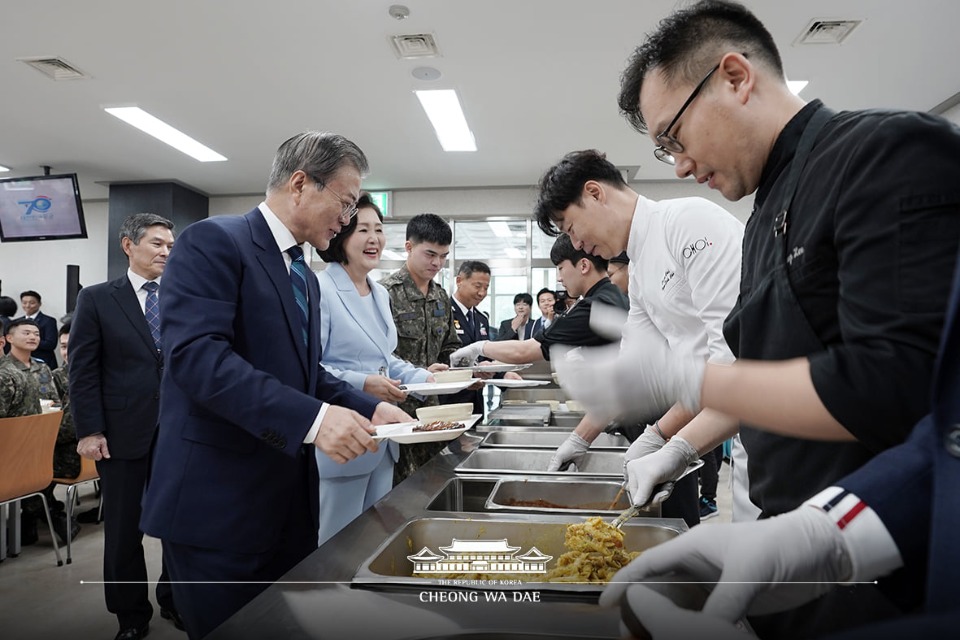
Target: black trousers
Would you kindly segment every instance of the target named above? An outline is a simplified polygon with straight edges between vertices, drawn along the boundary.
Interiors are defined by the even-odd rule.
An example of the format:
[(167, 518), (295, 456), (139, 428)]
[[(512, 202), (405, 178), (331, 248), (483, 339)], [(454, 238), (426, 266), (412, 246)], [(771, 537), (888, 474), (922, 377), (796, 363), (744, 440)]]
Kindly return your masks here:
[(668, 518), (682, 518), (690, 528), (700, 523), (698, 498), (698, 486), (696, 474), (692, 473), (675, 483), (675, 487), (669, 498), (661, 504), (661, 517)]
[(700, 495), (705, 498), (714, 501), (716, 500), (719, 477), (719, 470), (722, 464), (723, 453), (722, 445), (719, 445), (712, 450), (704, 454), (701, 458), (705, 464), (699, 469), (700, 477)]
[[(105, 459), (97, 462), (102, 492), (104, 523), (104, 586), (107, 609), (117, 617), (121, 629), (143, 626), (152, 618), (153, 608), (149, 601), (146, 566), (142, 542), (143, 534), (140, 529), (141, 503), (149, 467), (149, 460), (146, 456), (135, 460)], [(164, 608), (174, 608), (172, 591), (164, 562), (156, 589), (157, 602)]]

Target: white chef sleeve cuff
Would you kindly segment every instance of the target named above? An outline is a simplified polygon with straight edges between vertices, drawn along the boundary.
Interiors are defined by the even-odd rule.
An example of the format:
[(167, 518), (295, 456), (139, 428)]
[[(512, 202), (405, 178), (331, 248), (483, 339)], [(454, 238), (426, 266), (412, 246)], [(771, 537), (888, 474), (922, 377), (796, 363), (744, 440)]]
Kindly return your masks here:
[(306, 444), (313, 444), (319, 432), (321, 423), (330, 405), (327, 403), (323, 403), (314, 421), (303, 442)]
[(838, 528), (849, 552), (852, 568), (852, 575), (848, 578), (849, 583), (869, 581), (888, 574), (903, 565), (903, 560), (891, 535), (876, 512), (854, 494), (839, 487), (828, 487), (804, 503), (824, 511)]

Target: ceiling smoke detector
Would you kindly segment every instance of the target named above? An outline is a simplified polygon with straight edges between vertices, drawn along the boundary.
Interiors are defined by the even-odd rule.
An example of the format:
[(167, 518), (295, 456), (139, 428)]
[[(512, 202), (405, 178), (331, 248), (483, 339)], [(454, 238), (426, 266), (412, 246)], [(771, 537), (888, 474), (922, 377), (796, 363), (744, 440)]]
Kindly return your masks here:
[(434, 36), (430, 34), (413, 34), (394, 36), (391, 39), (395, 52), (400, 59), (412, 59), (430, 57), (438, 57), (440, 54)]
[(840, 44), (861, 24), (863, 20), (828, 19), (822, 18), (814, 18), (805, 28), (794, 42), (795, 45), (819, 44)]
[(62, 58), (55, 56), (42, 56), (36, 57), (17, 58), (17, 61), (22, 62), (39, 71), (48, 77), (56, 81), (82, 79), (87, 79), (91, 77), (69, 63)]

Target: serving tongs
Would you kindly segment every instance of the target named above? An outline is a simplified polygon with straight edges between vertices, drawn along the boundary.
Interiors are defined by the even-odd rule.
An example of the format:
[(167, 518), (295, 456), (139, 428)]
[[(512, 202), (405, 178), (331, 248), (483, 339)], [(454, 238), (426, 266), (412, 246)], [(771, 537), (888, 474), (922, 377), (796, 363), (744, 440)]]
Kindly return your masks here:
[(650, 496), (646, 502), (640, 505), (634, 505), (623, 511), (615, 518), (611, 521), (611, 525), (619, 529), (630, 519), (634, 517), (642, 510), (647, 508), (658, 500), (662, 502), (672, 493), (675, 483), (689, 474), (699, 469), (704, 464), (703, 460), (698, 460), (688, 466), (682, 474), (674, 480), (661, 483), (655, 486)]

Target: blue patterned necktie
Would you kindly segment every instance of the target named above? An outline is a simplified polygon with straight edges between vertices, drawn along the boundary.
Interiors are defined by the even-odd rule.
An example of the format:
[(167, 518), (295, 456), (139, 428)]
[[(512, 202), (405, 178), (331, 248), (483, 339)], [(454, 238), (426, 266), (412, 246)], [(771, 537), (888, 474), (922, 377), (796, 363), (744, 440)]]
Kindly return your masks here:
[(293, 246), (286, 251), (292, 259), (290, 267), (290, 276), (295, 300), (300, 313), (303, 341), (305, 346), (308, 344), (309, 311), (308, 307), (307, 284), (307, 270), (302, 249), (298, 246)]
[(159, 312), (158, 297), (157, 293), (159, 286), (156, 282), (148, 281), (141, 286), (147, 293), (145, 305), (145, 317), (158, 352), (161, 348), (161, 342), (159, 320)]

